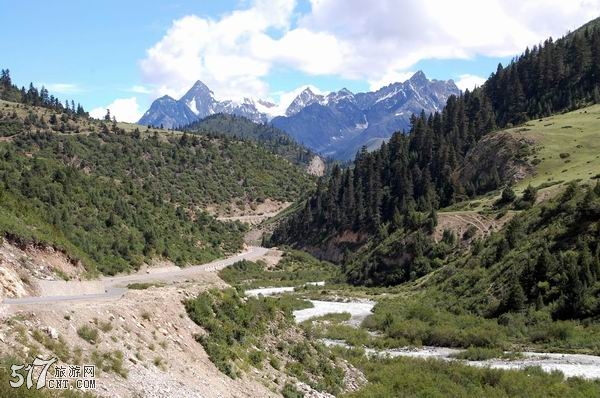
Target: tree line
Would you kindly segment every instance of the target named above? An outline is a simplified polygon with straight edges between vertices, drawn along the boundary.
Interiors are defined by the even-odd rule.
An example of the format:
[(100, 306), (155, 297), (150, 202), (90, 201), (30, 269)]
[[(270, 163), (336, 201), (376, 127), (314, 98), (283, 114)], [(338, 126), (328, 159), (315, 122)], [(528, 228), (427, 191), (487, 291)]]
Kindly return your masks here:
[(75, 104), (74, 100), (65, 100), (64, 105), (58, 98), (53, 95), (43, 86), (39, 89), (30, 83), (28, 89), (24, 87), (19, 88), (12, 81), (9, 69), (2, 69), (0, 72), (0, 99), (8, 101), (47, 108), (57, 111), (84, 117), (90, 116), (79, 103)]
[(398, 132), (378, 150), (370, 153), (363, 149), (357, 154), (353, 167), (343, 170), (334, 166), (330, 177), (320, 180), (316, 190), (306, 201), (300, 210), (290, 216), (275, 229), (270, 242), (276, 244), (319, 244), (344, 231), (362, 232), (367, 236), (384, 236), (400, 229), (411, 231), (430, 228), (435, 222), (435, 210), (465, 199), (501, 188), (507, 183), (499, 177), (498, 165), (483, 173), (476, 173), (470, 180), (462, 181), (454, 176), (466, 155), (483, 136), (495, 130), (559, 112), (568, 111), (593, 102), (600, 102), (600, 29), (595, 21), (557, 41), (550, 39), (517, 57), (506, 67), (500, 65), (482, 87), (449, 98), (443, 111), (428, 115), (424, 113), (411, 117), (411, 129), (407, 132)]

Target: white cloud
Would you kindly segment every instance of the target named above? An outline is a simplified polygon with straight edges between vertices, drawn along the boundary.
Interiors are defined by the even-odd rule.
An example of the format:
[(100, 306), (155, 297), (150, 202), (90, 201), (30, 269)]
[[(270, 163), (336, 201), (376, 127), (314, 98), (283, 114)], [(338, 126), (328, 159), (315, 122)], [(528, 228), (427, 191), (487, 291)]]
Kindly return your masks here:
[(128, 91), (140, 94), (149, 94), (153, 91), (152, 90), (144, 86), (140, 85), (135, 85), (126, 90)]
[(295, 5), (295, 0), (279, 0), (273, 1), (257, 0), (250, 9), (231, 12), (217, 21), (193, 16), (187, 16), (175, 21), (162, 39), (147, 51), (146, 57), (139, 63), (146, 82), (158, 86), (155, 96), (166, 94), (177, 97), (183, 94), (199, 78), (212, 89), (217, 97), (226, 98), (240, 98), (244, 96), (265, 96), (268, 92), (268, 86), (262, 79), (270, 72), (271, 60), (253, 52), (253, 42), (267, 37), (265, 33), (268, 29), (287, 30)]
[(363, 78), (370, 81), (376, 81), (386, 75), (405, 71), (422, 59), (472, 58), (477, 55), (494, 56), (509, 56), (518, 53), (550, 36), (558, 37), (600, 14), (600, 0), (563, 1), (559, 0), (454, 0), (412, 0), (400, 2), (393, 0), (372, 0), (366, 8), (362, 0), (311, 0), (312, 12), (301, 19), (300, 26), (318, 32), (332, 34), (342, 44), (350, 48), (339, 72), (342, 76)]
[(369, 88), (371, 91), (375, 91), (383, 87), (392, 83), (400, 82), (404, 82), (409, 79), (413, 76), (415, 72), (411, 71), (403, 72), (395, 71), (391, 70), (393, 71), (389, 71), (380, 78), (373, 80), (369, 80)]
[(472, 90), (476, 87), (482, 85), (487, 79), (483, 77), (470, 74), (463, 74), (459, 76), (459, 79), (455, 83), (457, 87), (463, 91), (467, 89)]
[(271, 112), (272, 115), (284, 115), (286, 110), (296, 97), (303, 91), (308, 87), (314, 94), (321, 95), (325, 95), (329, 93), (326, 92), (313, 85), (306, 84), (289, 91), (281, 91), (272, 93), (273, 97), (276, 97), (273, 101), (277, 104), (277, 108), (273, 109)]
[(141, 110), (136, 97), (131, 97), (129, 98), (123, 98), (114, 100), (113, 102), (105, 107), (99, 107), (90, 111), (90, 115), (95, 118), (100, 119), (104, 118), (108, 109), (110, 110), (110, 114), (116, 118), (119, 122), (137, 122), (142, 115), (143, 111)]
[(76, 84), (66, 83), (43, 83), (38, 86), (43, 86), (48, 90), (50, 94), (73, 94), (80, 93), (84, 90)]
[[(600, 0), (487, 0), (456, 0), (451, 2), (444, 0), (370, 0), (367, 5), (363, 0), (310, 0), (311, 9), (303, 15), (297, 15), (296, 0), (253, 0), (246, 9), (233, 11), (216, 19), (203, 18), (192, 15), (175, 20), (162, 39), (149, 49), (140, 64), (141, 72), (146, 83), (155, 88), (153, 96), (168, 94), (176, 98), (180, 96), (198, 79), (206, 83), (219, 98), (266, 97), (271, 90), (267, 82), (270, 74), (275, 68), (302, 72), (313, 75), (328, 75), (367, 81), (371, 88), (377, 88), (395, 81), (404, 81), (417, 62), (426, 59), (472, 58), (478, 55), (491, 56), (507, 56), (520, 53), (526, 47), (539, 43), (549, 36), (558, 37), (600, 14)], [(464, 76), (458, 81), (466, 87), (480, 81), (473, 76)]]

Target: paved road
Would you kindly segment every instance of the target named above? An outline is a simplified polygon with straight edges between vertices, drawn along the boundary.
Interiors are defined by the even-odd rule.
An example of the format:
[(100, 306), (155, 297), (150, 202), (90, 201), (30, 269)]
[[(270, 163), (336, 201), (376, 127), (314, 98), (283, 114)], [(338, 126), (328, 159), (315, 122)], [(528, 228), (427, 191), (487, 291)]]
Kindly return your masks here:
[[(191, 279), (196, 275), (207, 272), (215, 272), (235, 263), (242, 260), (254, 260), (266, 254), (269, 249), (259, 246), (251, 246), (244, 252), (224, 259), (218, 260), (205, 264), (153, 273), (139, 273), (131, 275), (118, 276), (114, 277), (104, 277), (99, 280), (104, 284), (105, 293), (71, 295), (26, 297), (13, 299), (4, 299), (3, 304), (13, 305), (40, 304), (69, 301), (96, 301), (119, 298), (127, 290), (126, 286), (132, 283), (157, 282), (162, 282), (167, 283), (179, 280)], [(76, 289), (78, 282), (73, 281), (73, 288)]]

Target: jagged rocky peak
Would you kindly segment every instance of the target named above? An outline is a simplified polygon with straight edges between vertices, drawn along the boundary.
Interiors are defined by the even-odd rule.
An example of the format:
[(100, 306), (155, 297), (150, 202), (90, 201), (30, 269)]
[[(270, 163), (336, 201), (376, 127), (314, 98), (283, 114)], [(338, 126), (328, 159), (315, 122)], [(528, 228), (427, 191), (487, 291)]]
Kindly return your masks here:
[(202, 81), (198, 80), (180, 100), (182, 102), (187, 105), (189, 109), (199, 117), (204, 117), (216, 112), (214, 110), (216, 101), (214, 97), (214, 94)]
[(215, 94), (209, 88), (209, 87), (205, 85), (202, 81), (198, 80), (197, 80), (184, 97), (190, 95), (205, 95), (212, 96)]
[(299, 112), (306, 107), (315, 103), (319, 103), (323, 101), (323, 96), (316, 94), (312, 91), (310, 87), (306, 87), (292, 102), (288, 107), (286, 111), (286, 115), (289, 116), (293, 115)]
[(410, 82), (414, 84), (423, 85), (430, 83), (425, 74), (423, 71), (419, 70), (409, 79)]
[(328, 102), (333, 103), (340, 102), (338, 101), (345, 100), (352, 100), (354, 99), (354, 95), (351, 91), (346, 88), (343, 88), (337, 92), (333, 92), (331, 93), (327, 96)]
[(378, 147), (396, 131), (408, 130), (410, 126), (410, 116), (424, 111), (429, 113), (441, 110), (450, 95), (458, 95), (460, 92), (454, 83), (449, 81), (428, 80), (423, 71), (418, 71), (408, 80), (387, 85), (374, 92), (353, 93), (346, 88), (327, 94), (319, 103), (306, 107), (308, 90), (303, 91), (290, 106), (285, 117), (277, 117), (271, 122), (277, 127), (287, 132), (300, 142), (317, 152), (343, 160), (350, 159), (363, 146), (373, 149)]
[(156, 101), (161, 102), (176, 101), (175, 99), (168, 95), (163, 95), (163, 96), (157, 99)]
[[(256, 123), (265, 123), (275, 116), (277, 106), (267, 101), (251, 98), (244, 98), (239, 101), (229, 100), (218, 101), (212, 90), (199, 79), (178, 101), (170, 98), (171, 105), (167, 106), (164, 101), (156, 100), (140, 120), (139, 124), (159, 126), (184, 126), (192, 122), (216, 113), (232, 114), (245, 117)], [(177, 106), (172, 105), (177, 102)]]

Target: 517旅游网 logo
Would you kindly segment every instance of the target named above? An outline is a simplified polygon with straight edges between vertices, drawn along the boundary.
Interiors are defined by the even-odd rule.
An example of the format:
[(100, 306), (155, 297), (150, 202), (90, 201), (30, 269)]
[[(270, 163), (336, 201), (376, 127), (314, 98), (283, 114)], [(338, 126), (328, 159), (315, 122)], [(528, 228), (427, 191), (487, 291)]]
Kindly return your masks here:
[(84, 389), (82, 390), (96, 389), (95, 370), (95, 365), (54, 365), (53, 373), (49, 372), (52, 365), (57, 362), (57, 358), (51, 358), (46, 360), (36, 357), (31, 364), (14, 364), (10, 366), (10, 379), (9, 383), (12, 388), (19, 388), (24, 385), (28, 390), (34, 387), (34, 379), (36, 379), (35, 385), (35, 389), (39, 389), (43, 388), (64, 390), (71, 389)]

